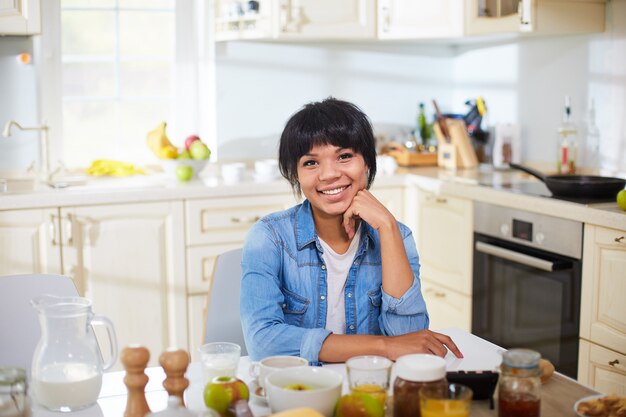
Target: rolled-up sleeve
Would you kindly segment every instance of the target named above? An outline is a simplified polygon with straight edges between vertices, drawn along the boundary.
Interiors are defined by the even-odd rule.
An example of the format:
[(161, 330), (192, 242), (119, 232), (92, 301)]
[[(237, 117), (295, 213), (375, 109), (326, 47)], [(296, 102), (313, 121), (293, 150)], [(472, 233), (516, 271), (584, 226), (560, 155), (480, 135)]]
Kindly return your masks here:
[(421, 290), (421, 285), (419, 273), (420, 267), (419, 258), (412, 233), (405, 227), (405, 232), (403, 238), (405, 248), (407, 255), (414, 277), (412, 285), (400, 298), (396, 298), (382, 291), (382, 303), (381, 314), (379, 322), (383, 334), (388, 335), (397, 335), (420, 330), (427, 329), (429, 325), (429, 318), (426, 306)]
[(261, 221), (255, 224), (248, 234), (243, 249), (240, 303), (240, 312), (244, 336), (248, 352), (252, 360), (259, 360), (267, 356), (280, 355), (300, 356), (314, 363), (318, 361), (319, 352), (324, 341), (331, 332), (320, 328), (304, 328), (286, 323), (282, 308), (284, 296), (281, 290), (281, 275), (284, 252), (279, 240), (268, 225)]

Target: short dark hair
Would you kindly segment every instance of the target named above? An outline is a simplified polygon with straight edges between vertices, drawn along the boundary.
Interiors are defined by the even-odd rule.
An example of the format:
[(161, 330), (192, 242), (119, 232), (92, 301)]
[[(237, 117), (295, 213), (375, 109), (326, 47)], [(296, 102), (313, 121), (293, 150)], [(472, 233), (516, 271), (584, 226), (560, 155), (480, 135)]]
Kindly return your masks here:
[(367, 190), (372, 185), (376, 172), (376, 151), (375, 140), (371, 124), (367, 116), (354, 104), (330, 97), (322, 101), (309, 103), (289, 118), (281, 135), (279, 147), (279, 166), (282, 176), (288, 180), (296, 193), (300, 195), (301, 191), (297, 176), (298, 161), (315, 146), (322, 145), (330, 145), (353, 150), (363, 156), (365, 163), (369, 169), (368, 173)]

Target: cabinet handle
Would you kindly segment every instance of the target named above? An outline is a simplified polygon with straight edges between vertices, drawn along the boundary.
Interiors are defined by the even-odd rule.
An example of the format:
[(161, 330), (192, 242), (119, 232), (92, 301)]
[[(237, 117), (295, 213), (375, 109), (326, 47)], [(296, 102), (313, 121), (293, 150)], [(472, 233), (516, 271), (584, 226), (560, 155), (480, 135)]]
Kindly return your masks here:
[(73, 244), (73, 231), (74, 233), (73, 226), (73, 217), (71, 213), (67, 213), (67, 218), (65, 221), (65, 229), (67, 236), (67, 244), (70, 246), (74, 245)]
[(54, 215), (49, 216), (51, 217), (49, 226), (49, 230), (51, 238), (51, 243), (52, 247), (57, 245), (56, 235), (57, 237), (56, 219)]
[(446, 297), (446, 293), (437, 291), (435, 291), (434, 296), (437, 298), (444, 298)]
[(615, 367), (619, 364), (619, 360), (617, 359), (613, 360), (608, 362), (609, 366)]
[(447, 198), (439, 197), (438, 197), (435, 199), (436, 203), (445, 204), (447, 203)]
[(625, 239), (625, 236), (619, 236), (621, 237), (614, 238), (615, 242), (620, 243), (622, 243), (622, 240)]
[(390, 15), (389, 8), (385, 6), (385, 7), (382, 8), (382, 13), (383, 17), (382, 22), (383, 20), (382, 31), (385, 32), (389, 32), (390, 22)]
[(242, 224), (246, 223), (249, 224), (256, 223), (262, 217), (258, 216), (252, 216), (250, 217), (231, 217), (231, 223)]

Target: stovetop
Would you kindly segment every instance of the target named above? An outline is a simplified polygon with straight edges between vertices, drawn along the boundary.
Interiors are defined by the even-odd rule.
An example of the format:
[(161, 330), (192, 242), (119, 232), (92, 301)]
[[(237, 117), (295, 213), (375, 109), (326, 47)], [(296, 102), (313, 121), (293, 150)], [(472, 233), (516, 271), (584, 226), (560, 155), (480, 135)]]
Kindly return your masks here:
[(605, 198), (601, 199), (585, 198), (554, 196), (543, 182), (519, 182), (515, 183), (489, 184), (481, 184), (490, 186), (495, 189), (505, 191), (514, 192), (514, 193), (561, 200), (586, 205), (609, 202), (614, 202), (614, 198)]

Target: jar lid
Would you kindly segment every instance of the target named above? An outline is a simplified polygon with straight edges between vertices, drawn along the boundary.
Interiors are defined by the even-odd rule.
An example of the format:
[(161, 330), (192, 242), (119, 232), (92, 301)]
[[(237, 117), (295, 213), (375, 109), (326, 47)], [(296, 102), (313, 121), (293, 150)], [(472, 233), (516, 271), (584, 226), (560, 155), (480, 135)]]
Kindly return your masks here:
[(525, 369), (538, 367), (541, 356), (539, 352), (527, 349), (511, 349), (503, 353), (503, 365), (514, 368), (525, 368)]
[(428, 354), (411, 354), (399, 357), (396, 361), (395, 367), (397, 377), (410, 381), (421, 382), (429, 382), (444, 379), (446, 375), (446, 364), (444, 359), (434, 355)]

